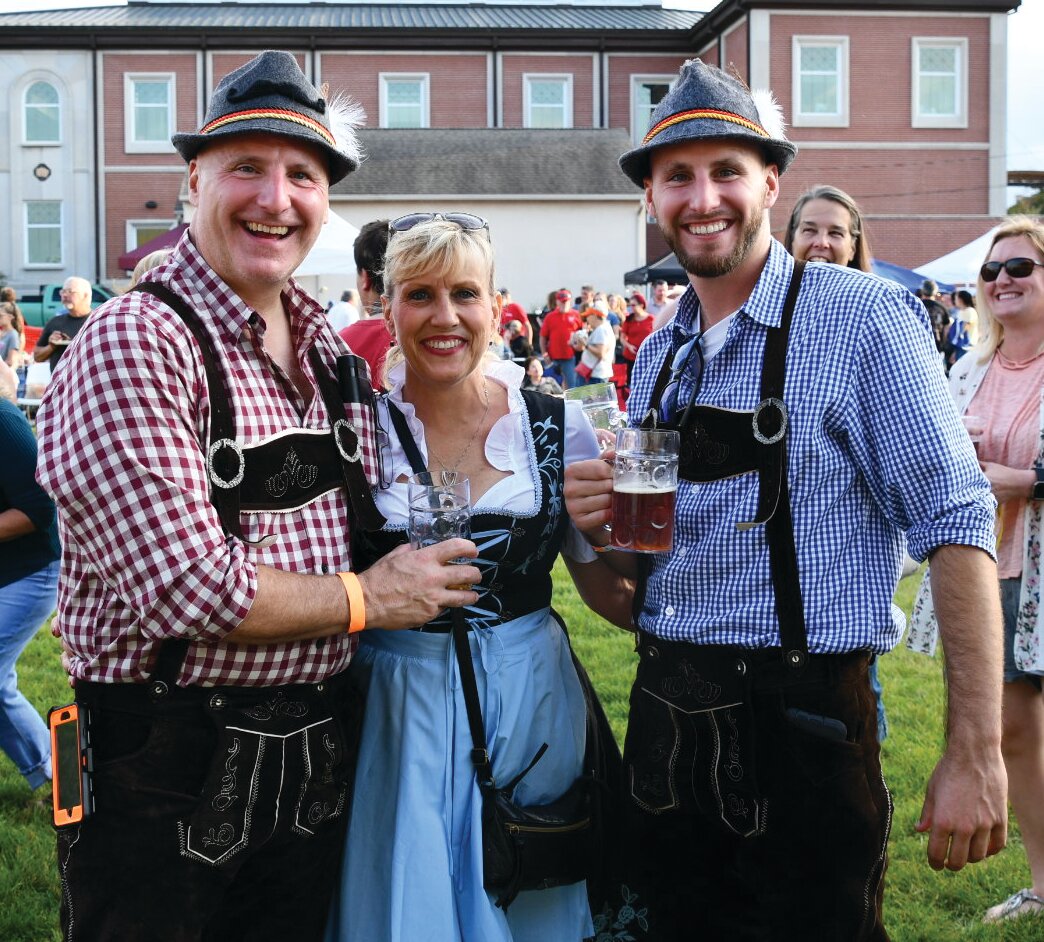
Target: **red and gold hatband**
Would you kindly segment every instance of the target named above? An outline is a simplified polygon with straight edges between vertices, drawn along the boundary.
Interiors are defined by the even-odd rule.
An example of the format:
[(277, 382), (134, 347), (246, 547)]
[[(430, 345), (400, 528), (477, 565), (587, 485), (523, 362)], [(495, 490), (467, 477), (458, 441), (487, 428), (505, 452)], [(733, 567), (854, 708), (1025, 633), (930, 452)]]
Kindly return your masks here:
[(695, 109), (675, 114), (662, 120), (649, 130), (643, 140), (643, 145), (647, 144), (666, 128), (691, 120), (708, 119), (730, 122), (745, 128), (763, 137), (770, 139), (769, 133), (758, 124), (737, 114), (713, 109)]
[(315, 132), (336, 149), (336, 142), (331, 132), (318, 121), (290, 110), (265, 108), (235, 112), (221, 116), (200, 129), (200, 134), (206, 134), (235, 122), (263, 119), (270, 119), (283, 120), (297, 124)]

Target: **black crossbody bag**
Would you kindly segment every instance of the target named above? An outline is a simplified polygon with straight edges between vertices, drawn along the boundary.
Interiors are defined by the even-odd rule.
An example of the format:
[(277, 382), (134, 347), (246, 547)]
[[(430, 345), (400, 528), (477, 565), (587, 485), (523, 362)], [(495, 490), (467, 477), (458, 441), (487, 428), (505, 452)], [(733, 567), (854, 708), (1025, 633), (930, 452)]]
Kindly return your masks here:
[[(549, 745), (544, 742), (526, 768), (504, 786), (496, 785), (484, 735), (484, 728), (463, 609), (453, 609), (453, 639), (473, 744), (471, 755), (482, 799), (483, 882), (485, 889), (497, 895), (496, 905), (506, 910), (521, 891), (543, 889), (580, 882), (593, 874), (601, 841), (596, 829), (595, 778), (588, 773), (578, 777), (562, 796), (549, 804), (524, 807), (515, 803), (511, 797), (516, 786), (541, 758)], [(585, 756), (585, 773), (588, 763), (590, 748)], [(589, 744), (591, 734), (589, 709)]]

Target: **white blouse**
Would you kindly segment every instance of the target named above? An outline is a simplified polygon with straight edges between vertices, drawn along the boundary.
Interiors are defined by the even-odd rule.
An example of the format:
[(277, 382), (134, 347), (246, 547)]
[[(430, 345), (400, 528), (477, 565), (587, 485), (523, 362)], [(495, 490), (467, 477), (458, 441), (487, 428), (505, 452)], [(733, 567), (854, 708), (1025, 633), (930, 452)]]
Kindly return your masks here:
[[(486, 359), (483, 363), (485, 377), (507, 389), (508, 413), (495, 422), (484, 444), (485, 456), (491, 466), (510, 474), (489, 488), (473, 505), (474, 513), (500, 513), (523, 517), (534, 516), (540, 509), (542, 487), (537, 470), (531, 430), (520, 389), (525, 370), (511, 361)], [(404, 450), (393, 430), (386, 401), (379, 401), (380, 426), (389, 432), (390, 442), (383, 446), (384, 480), (391, 483), (377, 492), (376, 503), (381, 513), (388, 519), (388, 529), (405, 529), (408, 517), (407, 485), (405, 479), (414, 474)], [(595, 434), (578, 401), (566, 400), (565, 405), (565, 465), (577, 461), (598, 457), (600, 450)], [(426, 464), (429, 460), (423, 425), (417, 417), (413, 404), (402, 399), (406, 363), (398, 363), (389, 374), (389, 398), (400, 409)], [(570, 522), (562, 550), (570, 558), (587, 562), (595, 557), (585, 540)]]

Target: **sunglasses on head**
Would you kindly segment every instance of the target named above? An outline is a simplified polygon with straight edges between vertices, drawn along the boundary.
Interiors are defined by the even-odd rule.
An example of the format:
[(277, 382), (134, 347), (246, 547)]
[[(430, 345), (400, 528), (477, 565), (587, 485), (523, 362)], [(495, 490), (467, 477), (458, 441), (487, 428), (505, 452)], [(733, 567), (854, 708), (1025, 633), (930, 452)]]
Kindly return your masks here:
[(980, 276), (984, 282), (993, 282), (997, 280), (1002, 269), (1012, 278), (1027, 278), (1032, 274), (1034, 267), (1044, 267), (1044, 264), (1028, 258), (1021, 257), (1009, 259), (1003, 262), (997, 261), (990, 261), (983, 264), (980, 270)]
[(701, 345), (702, 331), (691, 337), (680, 346), (673, 357), (671, 368), (671, 378), (665, 387), (659, 403), (659, 419), (665, 423), (672, 423), (678, 411), (678, 400), (681, 378), (688, 371), (694, 385), (680, 423), (684, 425), (699, 389), (704, 367), (704, 358)]
[(389, 222), (390, 233), (399, 233), (408, 231), (418, 225), (440, 219), (454, 224), (464, 230), (470, 231), (489, 230), (489, 224), (487, 220), (477, 215), (461, 212), (440, 213), (436, 212), (408, 213)]

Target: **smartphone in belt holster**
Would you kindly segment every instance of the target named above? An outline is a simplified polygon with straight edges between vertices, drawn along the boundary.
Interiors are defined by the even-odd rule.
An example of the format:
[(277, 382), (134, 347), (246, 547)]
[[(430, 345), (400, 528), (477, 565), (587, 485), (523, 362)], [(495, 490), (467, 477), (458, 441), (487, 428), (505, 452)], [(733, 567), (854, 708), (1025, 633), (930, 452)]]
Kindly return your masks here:
[(48, 714), (51, 745), (53, 823), (58, 828), (79, 824), (92, 813), (94, 808), (92, 779), (93, 759), (89, 726), (89, 710), (86, 704), (74, 703), (52, 708)]

